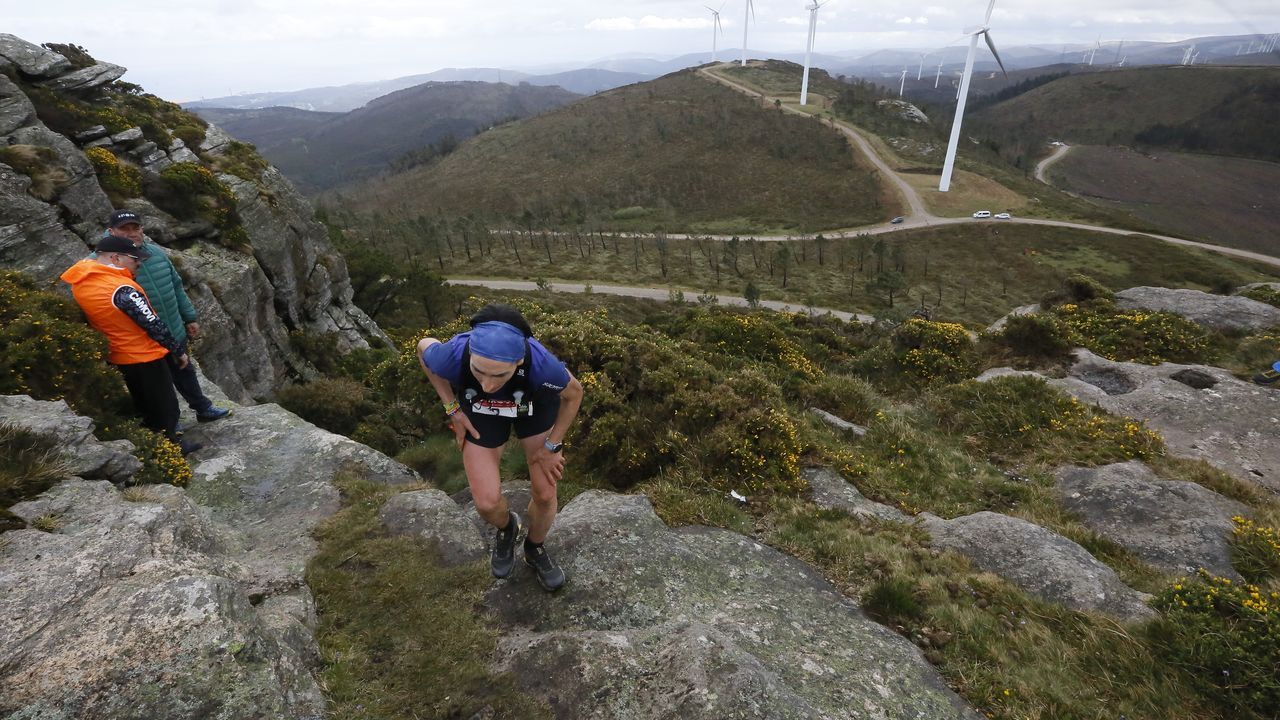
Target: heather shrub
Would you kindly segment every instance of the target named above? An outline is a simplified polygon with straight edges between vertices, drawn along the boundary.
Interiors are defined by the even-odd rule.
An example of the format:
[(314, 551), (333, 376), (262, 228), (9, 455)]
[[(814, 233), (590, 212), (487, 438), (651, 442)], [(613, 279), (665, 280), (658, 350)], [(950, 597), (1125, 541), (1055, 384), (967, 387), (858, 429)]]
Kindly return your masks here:
[(1093, 278), (1083, 274), (1077, 273), (1067, 277), (1059, 290), (1050, 293), (1041, 300), (1042, 307), (1048, 309), (1064, 303), (1080, 304), (1095, 301), (1110, 301), (1114, 299), (1114, 293), (1108, 288)]
[(1070, 337), (1070, 329), (1063, 321), (1051, 314), (1036, 314), (1010, 317), (1002, 329), (990, 336), (991, 343), (1015, 356), (1035, 361), (1063, 359), (1069, 355), (1073, 346)]

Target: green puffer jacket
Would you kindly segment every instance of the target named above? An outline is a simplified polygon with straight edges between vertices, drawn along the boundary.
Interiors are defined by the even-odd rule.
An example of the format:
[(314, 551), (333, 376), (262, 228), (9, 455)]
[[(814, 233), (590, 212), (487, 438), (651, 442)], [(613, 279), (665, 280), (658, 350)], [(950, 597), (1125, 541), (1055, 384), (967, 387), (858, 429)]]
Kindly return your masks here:
[(181, 278), (165, 250), (151, 240), (144, 238), (143, 245), (150, 253), (150, 257), (141, 264), (135, 274), (135, 279), (145, 292), (149, 301), (179, 343), (187, 343), (186, 323), (197, 321), (197, 313), (186, 292)]

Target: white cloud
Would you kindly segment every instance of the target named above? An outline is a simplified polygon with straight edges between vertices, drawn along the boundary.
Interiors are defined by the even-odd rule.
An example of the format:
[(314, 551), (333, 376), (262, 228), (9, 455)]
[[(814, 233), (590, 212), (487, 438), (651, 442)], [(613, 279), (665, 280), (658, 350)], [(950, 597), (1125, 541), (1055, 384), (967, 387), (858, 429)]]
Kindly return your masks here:
[(662, 17), (653, 15), (648, 15), (637, 20), (627, 17), (599, 18), (593, 19), (584, 26), (589, 30), (614, 31), (652, 30), (672, 30), (703, 29), (711, 27), (712, 20), (707, 18)]

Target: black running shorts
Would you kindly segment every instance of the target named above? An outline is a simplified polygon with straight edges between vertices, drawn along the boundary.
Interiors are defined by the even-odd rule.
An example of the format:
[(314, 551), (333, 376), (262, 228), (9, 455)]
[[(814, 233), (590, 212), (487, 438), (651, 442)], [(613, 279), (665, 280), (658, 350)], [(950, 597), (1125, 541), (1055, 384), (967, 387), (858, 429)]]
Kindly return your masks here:
[(534, 395), (532, 414), (507, 417), (474, 412), (469, 403), (462, 402), (462, 408), (480, 436), (478, 440), (468, 433), (465, 441), (487, 448), (500, 448), (508, 441), (513, 425), (518, 438), (523, 439), (546, 433), (553, 427), (559, 411), (560, 401), (559, 395)]

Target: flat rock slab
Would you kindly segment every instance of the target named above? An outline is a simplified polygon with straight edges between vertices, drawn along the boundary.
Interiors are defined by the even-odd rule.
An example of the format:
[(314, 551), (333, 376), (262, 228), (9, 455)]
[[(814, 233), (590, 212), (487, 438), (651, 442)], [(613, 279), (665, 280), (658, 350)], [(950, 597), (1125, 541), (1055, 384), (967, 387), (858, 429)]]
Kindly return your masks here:
[(56, 527), (51, 533), (32, 529), (6, 532), (0, 550), (0, 717), (73, 720), (81, 718), (145, 718), (159, 720), (218, 718), (320, 718), (325, 701), (308, 668), (316, 652), (309, 632), (297, 617), (255, 606), (235, 577), (240, 570), (224, 556), (226, 540), (180, 489), (170, 486), (148, 486), (129, 491), (138, 502), (130, 502), (109, 483), (73, 480), (62, 483), (32, 502), (16, 504), (12, 511), (29, 521), (45, 516)]
[(486, 601), (504, 630), (496, 656), (498, 669), (511, 670), (522, 689), (549, 703), (556, 718), (625, 720), (678, 717), (687, 720), (738, 718), (804, 719), (843, 718), (919, 719), (976, 718), (910, 642), (872, 621), (809, 566), (738, 534), (706, 528), (669, 529), (657, 518), (646, 498), (588, 491), (565, 506), (547, 545), (568, 572), (569, 583), (555, 595), (544, 592), (524, 567), (489, 592)]
[(839, 474), (827, 468), (808, 468), (801, 472), (810, 487), (812, 501), (820, 507), (841, 510), (856, 517), (873, 517), (883, 520), (905, 522), (910, 519), (906, 514), (894, 507), (873, 501), (862, 495), (856, 487)]
[(26, 75), (37, 77), (53, 77), (70, 71), (72, 66), (69, 60), (61, 54), (26, 41), (12, 34), (0, 33), (0, 57), (7, 59)]
[(1131, 461), (1097, 468), (1062, 467), (1057, 472), (1057, 486), (1066, 508), (1079, 515), (1087, 526), (1099, 534), (1126, 547), (1148, 563), (1175, 575), (1190, 575), (1201, 567), (1218, 576), (1241, 580), (1231, 564), (1232, 516), (1248, 516), (1248, 507), (1194, 483), (1162, 480), (1142, 462)]
[(1280, 493), (1280, 391), (1238, 380), (1227, 371), (1209, 366), (1166, 364), (1155, 366), (1110, 361), (1084, 350), (1076, 350), (1077, 359), (1065, 379), (1049, 381), (1085, 402), (1093, 403), (1114, 414), (1144, 420), (1150, 428), (1158, 431), (1173, 452), (1185, 457), (1200, 458), (1238, 478)]
[(927, 514), (923, 515), (925, 529), (931, 534), (934, 546), (955, 551), (968, 557), (977, 567), (1003, 577), (1032, 595), (1076, 610), (1101, 612), (1127, 621), (1139, 621), (1156, 615), (1146, 603), (1150, 596), (1126, 586), (1111, 568), (1099, 561), (1080, 545), (1054, 532), (1024, 520), (997, 513), (985, 511), (949, 520)]
[(194, 476), (189, 489), (194, 500), (209, 509), (215, 519), (236, 530), (235, 545), (229, 553), (251, 571), (253, 589), (268, 596), (301, 588), (306, 562), (316, 552), (311, 530), (340, 507), (339, 494), (332, 481), (341, 471), (355, 469), (365, 476), (399, 484), (417, 480), (416, 474), (382, 454), (348, 438), (322, 430), (272, 403), (248, 407), (235, 407), (232, 415), (216, 422), (194, 425), (186, 436), (206, 446), (191, 457)]
[(1280, 308), (1245, 297), (1216, 295), (1189, 289), (1176, 289), (1156, 287), (1135, 287), (1116, 293), (1116, 305), (1125, 309), (1141, 309), (1174, 313), (1210, 329), (1219, 330), (1257, 330), (1280, 326)]

